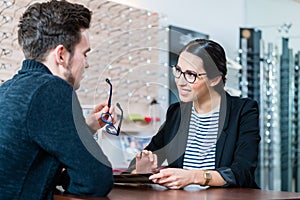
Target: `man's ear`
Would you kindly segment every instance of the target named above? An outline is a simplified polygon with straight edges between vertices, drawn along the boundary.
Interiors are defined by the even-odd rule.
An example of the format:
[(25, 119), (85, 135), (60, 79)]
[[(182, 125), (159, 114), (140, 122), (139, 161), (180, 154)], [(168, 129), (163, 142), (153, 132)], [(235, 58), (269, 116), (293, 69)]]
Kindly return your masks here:
[(222, 82), (222, 77), (223, 76), (220, 75), (216, 76), (216, 77), (209, 80), (211, 88), (212, 87), (213, 87), (219, 84), (220, 82), (221, 80)]
[(57, 64), (61, 66), (65, 67), (67, 66), (68, 56), (68, 52), (64, 46), (62, 45), (58, 45), (55, 49), (55, 59)]

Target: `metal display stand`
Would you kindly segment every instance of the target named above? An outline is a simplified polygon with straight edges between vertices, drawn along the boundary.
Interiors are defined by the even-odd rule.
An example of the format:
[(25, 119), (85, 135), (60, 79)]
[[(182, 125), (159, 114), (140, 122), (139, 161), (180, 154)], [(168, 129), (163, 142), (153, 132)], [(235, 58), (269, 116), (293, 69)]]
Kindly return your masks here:
[[(299, 50), (295, 56), (295, 84), (296, 88), (295, 93), (295, 104), (296, 102), (295, 111), (295, 117), (296, 129), (295, 127), (296, 139), (297, 143), (295, 144), (296, 146), (296, 150), (295, 155), (296, 159), (295, 163), (296, 173), (296, 180), (299, 180), (300, 180), (300, 151), (299, 153), (300, 147), (300, 141), (299, 143), (300, 137), (300, 119), (299, 121), (300, 115), (299, 113), (300, 109), (300, 93), (299, 89), (300, 85), (300, 52)], [(296, 183), (296, 191), (300, 191), (300, 182), (298, 181)]]
[(279, 84), (278, 79), (280, 76), (280, 68), (278, 60), (278, 49), (274, 44), (270, 43), (267, 46), (266, 53), (265, 50), (263, 41), (261, 41), (261, 60), (260, 64), (261, 68), (260, 72), (260, 83), (261, 87), (260, 96), (260, 117), (261, 135), (262, 139), (260, 145), (260, 184), (266, 188), (264, 189), (280, 190), (280, 177), (281, 171), (279, 163), (280, 163), (280, 141), (280, 125), (279, 120), (280, 110), (279, 106), (280, 98), (280, 94), (277, 89), (279, 88)]
[(282, 180), (281, 187), (283, 191), (292, 191), (293, 173), (293, 165), (294, 155), (293, 141), (295, 141), (295, 127), (293, 122), (294, 116), (294, 99), (295, 89), (294, 84), (295, 86), (294, 79), (294, 69), (292, 50), (288, 48), (288, 38), (282, 38), (282, 44), (281, 67), (280, 85), (281, 93), (280, 115), (281, 133), (281, 178)]

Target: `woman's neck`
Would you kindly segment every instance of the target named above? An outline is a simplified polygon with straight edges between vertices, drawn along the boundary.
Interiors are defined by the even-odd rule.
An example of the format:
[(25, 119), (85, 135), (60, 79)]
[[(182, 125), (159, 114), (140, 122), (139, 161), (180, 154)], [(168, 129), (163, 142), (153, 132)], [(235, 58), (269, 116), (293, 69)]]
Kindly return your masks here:
[(220, 106), (221, 100), (221, 96), (218, 92), (214, 91), (215, 92), (212, 92), (208, 95), (205, 97), (199, 98), (195, 101), (193, 102), (194, 108), (197, 113), (202, 114), (208, 113), (212, 111), (216, 108)]

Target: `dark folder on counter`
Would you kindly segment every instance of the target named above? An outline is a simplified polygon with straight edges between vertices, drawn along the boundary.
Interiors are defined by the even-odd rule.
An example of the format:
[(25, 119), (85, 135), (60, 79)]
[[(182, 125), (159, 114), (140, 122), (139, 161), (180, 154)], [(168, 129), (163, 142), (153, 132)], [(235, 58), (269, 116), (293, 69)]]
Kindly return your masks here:
[(153, 174), (151, 173), (147, 173), (143, 174), (114, 174), (113, 176), (115, 184), (116, 183), (127, 183), (144, 184), (153, 184), (153, 182), (148, 178)]

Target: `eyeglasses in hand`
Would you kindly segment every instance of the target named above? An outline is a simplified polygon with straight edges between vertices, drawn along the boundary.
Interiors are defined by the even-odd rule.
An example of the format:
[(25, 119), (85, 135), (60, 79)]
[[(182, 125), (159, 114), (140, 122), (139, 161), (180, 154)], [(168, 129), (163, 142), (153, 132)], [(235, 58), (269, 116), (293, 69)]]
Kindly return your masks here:
[[(102, 114), (100, 118), (103, 122), (107, 124), (105, 128), (106, 132), (112, 135), (118, 136), (120, 132), (122, 122), (123, 118), (123, 111), (119, 103), (116, 104), (116, 105), (121, 112), (120, 118), (118, 126), (118, 128), (116, 128), (112, 122), (113, 122), (113, 120), (112, 115), (108, 112)], [(112, 107), (111, 106), (112, 92), (112, 85), (109, 79), (107, 78), (106, 77), (106, 81), (110, 86), (110, 92), (108, 102), (108, 108)]]
[(187, 70), (184, 72), (182, 72), (181, 68), (177, 65), (173, 65), (171, 66), (173, 74), (175, 77), (176, 78), (181, 78), (179, 77), (183, 74), (184, 77), (187, 82), (192, 84), (197, 80), (195, 79), (199, 76), (208, 75), (205, 73), (201, 73), (197, 74), (197, 73), (193, 71)]

